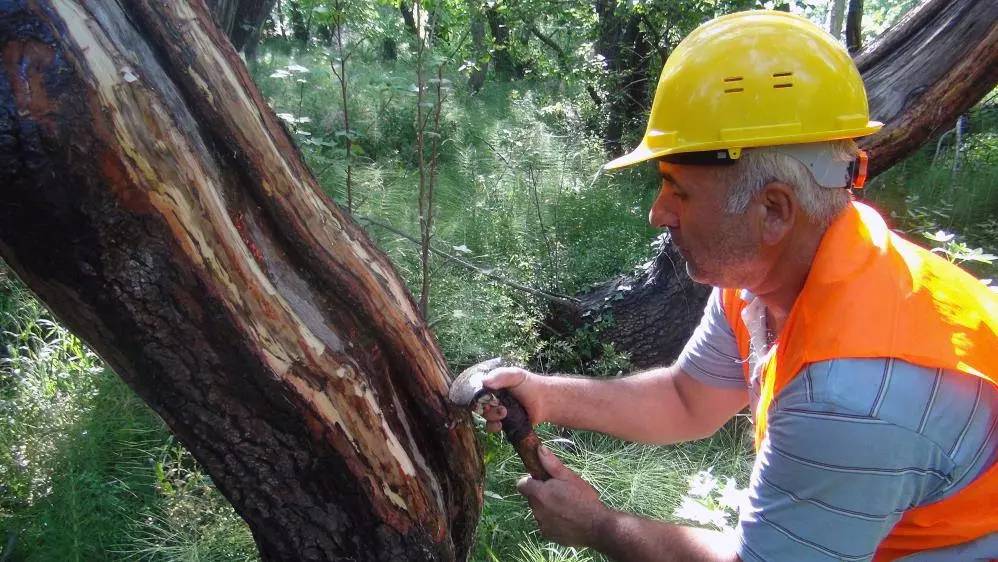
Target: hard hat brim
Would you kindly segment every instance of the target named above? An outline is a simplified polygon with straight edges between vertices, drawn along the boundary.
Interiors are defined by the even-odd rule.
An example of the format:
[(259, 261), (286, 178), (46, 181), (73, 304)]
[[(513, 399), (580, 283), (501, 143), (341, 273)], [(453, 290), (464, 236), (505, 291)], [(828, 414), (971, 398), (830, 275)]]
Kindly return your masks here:
[(650, 149), (643, 141), (640, 145), (630, 152), (623, 155), (603, 165), (603, 169), (607, 171), (616, 170), (634, 165), (664, 155), (667, 151)]
[(674, 154), (712, 150), (720, 150), (738, 148), (749, 148), (818, 142), (867, 136), (875, 133), (883, 127), (883, 123), (876, 121), (868, 121), (865, 127), (849, 130), (809, 133), (778, 137), (767, 137), (761, 136), (757, 138), (743, 139), (734, 142), (726, 141), (719, 141), (689, 145), (674, 146), (656, 149), (649, 147), (645, 139), (633, 150), (603, 165), (603, 171), (613, 171), (646, 161)]

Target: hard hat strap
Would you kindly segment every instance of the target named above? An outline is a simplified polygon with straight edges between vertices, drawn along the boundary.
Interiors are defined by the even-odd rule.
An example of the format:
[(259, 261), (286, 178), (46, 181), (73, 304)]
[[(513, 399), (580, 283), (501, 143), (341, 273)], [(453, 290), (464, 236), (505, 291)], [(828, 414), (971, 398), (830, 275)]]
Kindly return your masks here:
[(732, 165), (738, 162), (736, 158), (731, 156), (727, 148), (722, 150), (715, 150), (683, 153), (667, 155), (659, 159), (674, 164), (707, 166), (720, 165)]
[[(817, 183), (823, 187), (860, 189), (864, 186), (867, 175), (868, 156), (865, 151), (859, 150), (855, 158), (850, 158), (834, 148), (834, 141), (813, 143), (771, 146), (752, 149), (776, 152), (792, 157), (808, 169)], [(675, 164), (709, 166), (729, 166), (738, 162), (740, 151), (734, 156), (731, 149), (691, 152), (662, 156), (660, 160)]]

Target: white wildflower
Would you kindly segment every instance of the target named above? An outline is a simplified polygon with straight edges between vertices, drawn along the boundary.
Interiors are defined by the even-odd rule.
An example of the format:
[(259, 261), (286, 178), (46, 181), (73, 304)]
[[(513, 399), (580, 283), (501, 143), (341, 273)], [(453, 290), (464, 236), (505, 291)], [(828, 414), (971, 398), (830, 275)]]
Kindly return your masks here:
[(739, 489), (734, 479), (730, 477), (727, 477), (724, 485), (719, 491), (718, 503), (724, 507), (732, 510), (737, 513), (745, 503), (748, 497), (748, 489)]
[(944, 243), (948, 242), (954, 239), (955, 234), (946, 232), (942, 230), (938, 230), (937, 232), (933, 233), (924, 233), (924, 236), (929, 239), (937, 242)]
[(710, 495), (715, 489), (718, 483), (712, 472), (712, 467), (705, 471), (701, 471), (692, 476), (690, 479), (689, 496), (696, 497), (704, 498)]
[(695, 522), (699, 524), (710, 524), (722, 529), (727, 526), (727, 514), (722, 510), (711, 509), (701, 503), (692, 497), (684, 497), (682, 503), (675, 513), (675, 517)]

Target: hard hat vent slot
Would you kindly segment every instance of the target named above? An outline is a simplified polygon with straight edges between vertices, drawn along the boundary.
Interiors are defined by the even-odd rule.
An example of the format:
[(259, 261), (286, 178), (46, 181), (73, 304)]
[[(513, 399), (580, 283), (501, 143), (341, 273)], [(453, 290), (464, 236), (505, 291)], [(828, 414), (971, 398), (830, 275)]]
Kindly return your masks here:
[(780, 77), (791, 76), (794, 74), (791, 72), (778, 72), (780, 73), (775, 73), (771, 76), (776, 77)]
[(793, 84), (791, 83), (782, 83), (780, 84), (774, 84), (773, 88), (788, 88), (793, 86)]
[(727, 93), (735, 93), (744, 91), (744, 88), (731, 88), (729, 89), (725, 89), (724, 92)]
[(724, 78), (724, 82), (734, 82), (743, 80), (743, 76), (735, 76), (733, 77), (728, 77)]

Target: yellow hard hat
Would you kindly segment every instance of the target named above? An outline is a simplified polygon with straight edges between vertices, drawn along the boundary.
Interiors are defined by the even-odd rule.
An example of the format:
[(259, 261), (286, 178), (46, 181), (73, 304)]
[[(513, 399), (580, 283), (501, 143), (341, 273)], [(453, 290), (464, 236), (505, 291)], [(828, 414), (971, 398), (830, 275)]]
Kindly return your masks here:
[(779, 11), (758, 10), (742, 12), (716, 18), (698, 27), (678, 45), (666, 63), (660, 76), (645, 135), (637, 148), (603, 166), (609, 170), (668, 155), (707, 151), (726, 151), (729, 158), (738, 159), (741, 148), (827, 141), (869, 135), (882, 128), (882, 123), (870, 121), (866, 94), (860, 74), (845, 48), (824, 31), (803, 17)]

